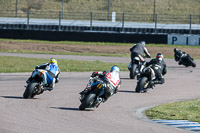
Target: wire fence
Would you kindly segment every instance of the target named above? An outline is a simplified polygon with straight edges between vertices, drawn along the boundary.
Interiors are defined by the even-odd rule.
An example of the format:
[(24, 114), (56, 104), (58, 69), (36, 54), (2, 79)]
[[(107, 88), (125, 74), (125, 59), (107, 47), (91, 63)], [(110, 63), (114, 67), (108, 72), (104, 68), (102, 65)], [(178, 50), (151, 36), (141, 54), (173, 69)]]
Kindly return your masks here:
[[(113, 12), (108, 15), (106, 12), (63, 12), (63, 13), (60, 11), (28, 11), (25, 13), (18, 13), (17, 17), (16, 14), (14, 10), (0, 10), (0, 17), (4, 17), (23, 18), (28, 18), (52, 19), (60, 19), (60, 18), (60, 14), (62, 18), (61, 19), (68, 20), (89, 20), (108, 21), (112, 21), (113, 17), (113, 13), (115, 13), (115, 21), (123, 22), (121, 21), (128, 22), (136, 22), (151, 23), (155, 23), (156, 20), (158, 22), (156, 23), (171, 24), (191, 24), (189, 23), (196, 24), (200, 24), (200, 15), (175, 15), (155, 14), (137, 14), (123, 13), (119, 13)], [(92, 13), (92, 17), (91, 19), (91, 15)]]
[(118, 0), (53, 0), (0, 0), (0, 29), (20, 29), (37, 30), (70, 31), (95, 31), (118, 32), (151, 33), (170, 33), (193, 34), (200, 34), (200, 0), (140, 0), (126, 0), (124, 1)]
[(129, 32), (140, 33), (168, 33), (191, 34), (200, 34), (200, 15), (179, 15), (145, 14), (137, 14), (113, 13), (109, 14), (101, 12), (72, 12), (50, 11), (28, 11), (25, 13), (20, 13), (16, 16), (15, 10), (7, 10), (9, 11), (2, 10), (0, 14), (0, 29), (18, 29), (39, 30), (62, 31), (89, 31), (120, 32), (126, 32), (131, 33)]

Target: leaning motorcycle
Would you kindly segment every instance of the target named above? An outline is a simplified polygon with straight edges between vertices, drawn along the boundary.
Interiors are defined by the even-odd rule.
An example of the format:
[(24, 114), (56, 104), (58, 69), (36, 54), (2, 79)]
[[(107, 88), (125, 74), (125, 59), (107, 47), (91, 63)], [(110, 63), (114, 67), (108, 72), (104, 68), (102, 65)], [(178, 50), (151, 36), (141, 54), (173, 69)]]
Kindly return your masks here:
[(155, 73), (153, 69), (149, 66), (149, 67), (144, 68), (142, 73), (140, 75), (138, 79), (137, 84), (135, 91), (139, 93), (142, 92), (146, 92), (150, 89), (152, 88), (153, 90), (153, 86), (149, 83), (152, 81), (155, 79), (156, 79)]
[(43, 85), (43, 79), (41, 77), (37, 76), (35, 76), (28, 84), (27, 82), (27, 86), (25, 86), (26, 88), (23, 94), (23, 97), (26, 99), (35, 98), (33, 97), (42, 93), (46, 90), (48, 89)]
[(128, 68), (130, 72), (130, 79), (134, 79), (137, 74), (138, 76), (144, 67), (144, 64), (138, 56), (136, 56), (135, 58), (134, 56), (133, 63), (131, 61), (130, 63), (128, 67)]
[(179, 54), (175, 53), (174, 58), (175, 56), (175, 61), (179, 63), (179, 65), (183, 65), (187, 67), (189, 66), (196, 67), (196, 63), (195, 63), (193, 58), (188, 54), (185, 54), (181, 57), (177, 55)]
[(80, 110), (85, 110), (85, 108), (97, 108), (100, 104), (102, 102), (102, 98), (101, 97), (104, 93), (105, 84), (102, 80), (95, 77), (96, 78), (93, 78), (91, 77), (86, 87), (87, 90), (86, 93), (83, 94), (79, 93), (81, 94), (80, 99), (81, 103), (79, 107)]

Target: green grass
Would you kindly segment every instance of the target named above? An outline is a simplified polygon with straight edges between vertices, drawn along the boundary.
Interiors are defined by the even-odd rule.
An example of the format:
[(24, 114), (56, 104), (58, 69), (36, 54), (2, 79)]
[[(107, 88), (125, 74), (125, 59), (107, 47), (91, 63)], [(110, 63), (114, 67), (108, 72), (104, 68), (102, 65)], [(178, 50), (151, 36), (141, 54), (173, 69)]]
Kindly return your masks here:
[(199, 114), (200, 106), (200, 101), (196, 99), (195, 100), (187, 101), (183, 101), (174, 103), (170, 103), (162, 105), (157, 106), (149, 109), (145, 111), (146, 116), (150, 118), (151, 119), (159, 119), (176, 120), (187, 120), (191, 121), (200, 122), (200, 112)]
[[(161, 14), (180, 14), (184, 15), (193, 14), (199, 15), (199, 9), (200, 1), (198, 0), (160, 0), (156, 0), (156, 13)], [(154, 0), (110, 0), (110, 12), (115, 12), (119, 13), (120, 12), (138, 14), (153, 14), (154, 6)], [(81, 12), (85, 13), (94, 12), (107, 12), (108, 10), (108, 0), (64, 0), (64, 11), (67, 12)], [(61, 11), (62, 9), (62, 0), (18, 0), (18, 7), (19, 13), (23, 13), (23, 11), (26, 11), (28, 7), (27, 1), (31, 2), (32, 10), (35, 11), (39, 10), (48, 11)], [(16, 8), (16, 0), (1, 0), (0, 9), (3, 10), (15, 10)]]
[[(104, 71), (104, 70), (108, 71), (114, 65), (120, 66), (119, 67), (122, 72), (123, 71), (127, 71), (128, 69), (127, 70), (128, 63), (114, 63), (116, 64), (111, 63), (107, 63), (99, 61), (81, 61), (62, 59), (58, 59), (59, 68), (60, 68), (62, 72), (78, 72), (97, 71)], [(8, 73), (27, 72), (32, 72), (37, 64), (38, 65), (48, 62), (48, 59), (43, 59), (29, 58), (17, 57), (1, 56), (0, 65), (0, 73)]]

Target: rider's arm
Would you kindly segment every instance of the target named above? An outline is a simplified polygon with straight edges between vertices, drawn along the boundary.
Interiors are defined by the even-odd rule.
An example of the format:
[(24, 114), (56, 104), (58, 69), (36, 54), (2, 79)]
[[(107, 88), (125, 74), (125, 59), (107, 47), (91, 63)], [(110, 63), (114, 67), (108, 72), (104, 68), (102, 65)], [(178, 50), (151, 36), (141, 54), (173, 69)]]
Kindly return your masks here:
[(34, 68), (37, 69), (45, 69), (48, 64), (49, 63), (45, 63), (41, 65), (38, 65)]
[(153, 59), (148, 62), (146, 62), (146, 67), (151, 66), (149, 65), (153, 64)]
[(134, 46), (130, 48), (130, 51), (131, 53), (134, 48), (136, 44)]
[(150, 54), (147, 49), (148, 48), (144, 47), (144, 53), (146, 54), (147, 58), (151, 58)]
[(60, 69), (58, 69), (58, 73), (55, 78), (55, 83), (58, 83), (60, 78)]
[(92, 77), (96, 77), (97, 76), (101, 77), (105, 76), (106, 71), (94, 71), (91, 76)]

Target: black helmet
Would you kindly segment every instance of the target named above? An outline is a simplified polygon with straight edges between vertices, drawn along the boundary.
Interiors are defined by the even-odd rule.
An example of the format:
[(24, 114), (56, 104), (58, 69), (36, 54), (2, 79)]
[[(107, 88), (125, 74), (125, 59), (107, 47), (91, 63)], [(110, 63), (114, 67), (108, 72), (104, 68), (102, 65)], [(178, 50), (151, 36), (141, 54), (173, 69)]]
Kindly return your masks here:
[(174, 48), (174, 52), (175, 52), (179, 49), (176, 48)]
[(159, 63), (163, 60), (164, 56), (160, 53), (157, 53), (156, 58)]

